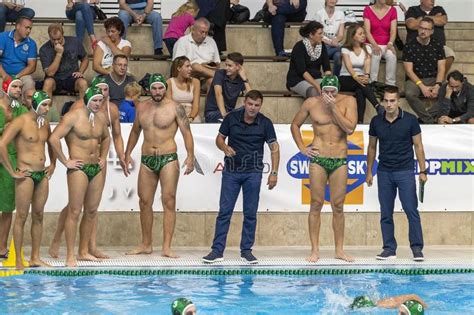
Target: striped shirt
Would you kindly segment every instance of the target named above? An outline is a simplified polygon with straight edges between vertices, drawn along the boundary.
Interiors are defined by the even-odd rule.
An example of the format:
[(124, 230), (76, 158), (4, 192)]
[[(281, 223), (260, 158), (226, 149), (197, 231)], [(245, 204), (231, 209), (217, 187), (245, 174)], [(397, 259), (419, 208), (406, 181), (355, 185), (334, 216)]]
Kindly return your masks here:
[(147, 4), (147, 0), (126, 0), (127, 5), (133, 10), (143, 10), (145, 9)]

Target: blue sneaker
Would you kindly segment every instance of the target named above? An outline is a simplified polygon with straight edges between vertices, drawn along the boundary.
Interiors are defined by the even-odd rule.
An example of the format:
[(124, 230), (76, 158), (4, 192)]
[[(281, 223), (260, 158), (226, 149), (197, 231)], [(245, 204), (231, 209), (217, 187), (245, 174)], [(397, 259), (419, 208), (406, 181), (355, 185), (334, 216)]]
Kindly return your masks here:
[(251, 251), (246, 251), (248, 252), (242, 252), (241, 255), (242, 260), (243, 260), (249, 264), (258, 264), (258, 259), (253, 255)]
[(384, 251), (380, 254), (376, 256), (377, 261), (378, 260), (382, 260), (395, 259), (397, 258), (396, 254), (387, 250), (382, 250)]
[(204, 263), (208, 263), (210, 264), (218, 262), (225, 260), (224, 259), (222, 254), (218, 254), (212, 251), (209, 254), (201, 258)]

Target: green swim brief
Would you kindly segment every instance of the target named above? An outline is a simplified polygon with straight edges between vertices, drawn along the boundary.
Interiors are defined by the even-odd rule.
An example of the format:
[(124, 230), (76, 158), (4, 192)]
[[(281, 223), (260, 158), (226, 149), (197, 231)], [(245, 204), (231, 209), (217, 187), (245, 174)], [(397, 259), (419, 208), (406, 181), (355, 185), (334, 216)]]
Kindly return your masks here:
[[(100, 173), (102, 169), (98, 163), (93, 163), (95, 164), (84, 164), (82, 168), (78, 169), (79, 170), (85, 173), (89, 181), (90, 182), (96, 175)], [(67, 172), (68, 173), (75, 171), (78, 171), (73, 169), (68, 169)]]
[(162, 168), (169, 163), (178, 159), (178, 157), (177, 153), (169, 153), (171, 154), (159, 155), (148, 156), (146, 155), (142, 155), (141, 159), (141, 163), (157, 174), (159, 174)]
[(35, 185), (39, 184), (43, 179), (47, 177), (47, 174), (45, 170), (41, 170), (43, 171), (32, 171), (28, 177), (30, 177), (33, 181)]
[(347, 165), (347, 158), (332, 158), (316, 156), (316, 157), (311, 158), (310, 162), (313, 163), (317, 164), (324, 168), (327, 174), (329, 175), (333, 172), (340, 167), (344, 165)]

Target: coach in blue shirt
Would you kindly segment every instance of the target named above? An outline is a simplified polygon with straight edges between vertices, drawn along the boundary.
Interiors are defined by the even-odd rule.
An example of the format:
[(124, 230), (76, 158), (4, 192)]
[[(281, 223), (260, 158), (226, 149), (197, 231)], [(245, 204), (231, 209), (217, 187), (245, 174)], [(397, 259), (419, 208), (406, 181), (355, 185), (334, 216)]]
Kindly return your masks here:
[[(216, 142), (217, 147), (225, 153), (225, 166), (222, 175), (222, 184), (220, 198), (220, 207), (218, 216), (216, 220), (215, 233), (212, 250), (207, 256), (203, 257), (203, 262), (212, 263), (223, 260), (223, 256), (228, 231), (235, 204), (241, 189), (243, 193), (243, 211), (244, 217), (241, 244), (240, 242), (241, 257), (249, 263), (258, 263), (257, 259), (252, 253), (252, 247), (254, 243), (257, 220), (257, 213), (262, 176), (264, 144), (268, 143), (271, 153), (271, 170), (267, 183), (269, 189), (273, 189), (277, 183), (278, 170), (280, 157), (278, 144), (273, 124), (270, 119), (259, 112), (262, 106), (263, 96), (258, 90), (251, 90), (245, 95), (243, 108), (232, 111), (225, 117), (220, 127)], [(224, 142), (228, 137), (228, 144)]]
[(380, 146), (379, 162), (377, 171), (378, 181), (378, 194), (381, 210), (381, 226), (383, 242), (383, 252), (375, 257), (381, 260), (396, 258), (397, 243), (394, 236), (394, 223), (393, 219), (394, 203), (398, 188), (399, 197), (404, 211), (407, 216), (409, 224), (409, 239), (414, 261), (421, 261), (425, 259), (422, 253), (423, 245), (423, 239), (421, 222), (418, 210), (418, 204), (416, 192), (414, 155), (413, 148), (414, 147), (420, 170), (419, 181), (427, 182), (427, 170), (425, 166), (425, 156), (422, 142), (420, 124), (415, 116), (402, 110), (399, 106), (399, 93), (397, 87), (388, 87), (385, 91), (383, 101), (385, 112), (374, 117), (370, 123), (366, 181), (369, 187), (372, 185), (373, 179), (372, 170), (374, 163), (377, 147), (377, 142), (380, 141)]
[(16, 76), (22, 80), (23, 84), (23, 90), (34, 88), (34, 81), (31, 75), (36, 70), (37, 58), (37, 46), (34, 40), (29, 37), (32, 29), (32, 22), (29, 18), (21, 17), (16, 21), (15, 30), (0, 33), (0, 74), (3, 80), (4, 79), (9, 76)]

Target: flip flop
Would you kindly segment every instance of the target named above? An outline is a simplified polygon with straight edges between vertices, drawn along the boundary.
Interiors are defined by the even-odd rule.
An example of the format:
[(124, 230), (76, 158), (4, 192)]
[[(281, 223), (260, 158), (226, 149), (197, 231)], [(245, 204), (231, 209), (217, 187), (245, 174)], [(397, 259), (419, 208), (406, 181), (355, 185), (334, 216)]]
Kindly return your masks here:
[(0, 259), (7, 259), (8, 257), (9, 251), (8, 248), (4, 254), (0, 254)]

